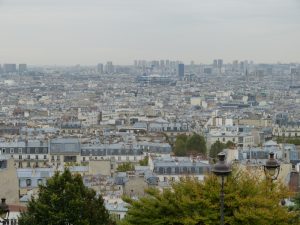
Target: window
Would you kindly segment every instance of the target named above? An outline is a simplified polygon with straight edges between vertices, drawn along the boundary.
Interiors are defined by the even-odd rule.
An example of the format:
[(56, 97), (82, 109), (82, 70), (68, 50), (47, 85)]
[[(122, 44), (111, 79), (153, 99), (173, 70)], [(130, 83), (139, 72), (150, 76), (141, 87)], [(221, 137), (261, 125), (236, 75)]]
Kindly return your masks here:
[(159, 170), (158, 170), (160, 174), (163, 174), (164, 172), (164, 168), (163, 167), (159, 167)]
[(22, 159), (22, 155), (19, 155), (19, 159), (21, 160)]
[(203, 174), (203, 167), (199, 167), (199, 174)]
[(13, 154), (14, 153), (14, 149), (12, 148), (10, 148), (10, 153)]
[(83, 161), (84, 163), (86, 159), (84, 158), (86, 157), (83, 157)]
[(51, 160), (54, 161), (54, 156), (51, 156)]
[(21, 154), (22, 154), (22, 148), (18, 148), (18, 153)]
[(64, 162), (76, 162), (77, 161), (77, 157), (75, 156), (64, 156)]
[(121, 161), (121, 156), (118, 156), (118, 161)]
[(31, 179), (26, 179), (26, 186), (29, 187), (31, 186)]
[(191, 173), (195, 173), (195, 167), (191, 167)]
[(47, 155), (44, 155), (43, 159), (44, 158), (45, 161), (47, 159)]
[(6, 149), (4, 148), (2, 148), (2, 152), (3, 154), (6, 153)]
[(27, 163), (27, 167), (30, 168), (31, 166), (29, 160)]
[(42, 185), (43, 184), (43, 180), (42, 179), (38, 179), (38, 185)]
[(35, 159), (38, 160), (38, 155), (35, 155)]
[(30, 155), (27, 155), (27, 159), (30, 159)]
[(172, 170), (171, 167), (168, 167), (166, 170), (167, 174), (171, 174)]

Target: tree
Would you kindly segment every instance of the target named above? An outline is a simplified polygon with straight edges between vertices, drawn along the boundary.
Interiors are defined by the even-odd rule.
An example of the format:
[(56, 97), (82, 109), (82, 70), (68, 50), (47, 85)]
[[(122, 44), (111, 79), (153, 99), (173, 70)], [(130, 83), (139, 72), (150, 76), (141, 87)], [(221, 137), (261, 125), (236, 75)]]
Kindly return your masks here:
[(233, 149), (231, 148), (235, 148), (235, 143), (229, 140), (228, 142), (227, 140), (226, 147), (226, 148)]
[(95, 191), (84, 186), (81, 175), (72, 175), (69, 170), (65, 170), (62, 174), (56, 172), (52, 178), (48, 179), (45, 185), (40, 185), (39, 190), (38, 198), (32, 198), (28, 203), (26, 212), (22, 212), (19, 221), (19, 225), (67, 225), (65, 224), (74, 225), (106, 225), (113, 224), (106, 209), (105, 209), (102, 197), (96, 195)]
[(148, 166), (149, 157), (147, 155), (144, 159), (140, 160), (139, 161), (140, 166)]
[(299, 192), (294, 196), (293, 201), (294, 205), (290, 207), (290, 210), (300, 211), (300, 193)]
[[(123, 197), (125, 201), (130, 204), (126, 218), (119, 224), (124, 225), (137, 225), (141, 224), (146, 225), (212, 225), (219, 224), (220, 216), (220, 184), (214, 175), (210, 175), (201, 183), (191, 178), (187, 178), (186, 180), (173, 184), (172, 189), (166, 189), (162, 192), (156, 189), (151, 189), (147, 190), (148, 196), (140, 198), (139, 200), (133, 200), (127, 197)], [(281, 200), (289, 195), (287, 189), (278, 183), (273, 184), (272, 192), (270, 187), (270, 183), (259, 178), (255, 173), (245, 172), (234, 172), (228, 179), (225, 185), (225, 225), (232, 225), (244, 224), (249, 225), (278, 225), (299, 224), (299, 214), (296, 212), (289, 212), (287, 208), (283, 207), (279, 204)]]
[(212, 158), (216, 158), (218, 154), (224, 150), (224, 149), (229, 148), (234, 148), (236, 144), (231, 141), (229, 141), (225, 144), (221, 142), (218, 140), (213, 144), (212, 144), (209, 152), (209, 156)]
[(200, 154), (205, 155), (206, 153), (206, 143), (204, 137), (197, 134), (193, 134), (192, 136), (188, 137), (187, 135), (183, 134), (179, 135), (176, 138), (174, 149), (174, 154), (177, 156), (186, 156), (190, 154)]
[(218, 140), (219, 141), (217, 141), (213, 144), (212, 144), (209, 152), (209, 156), (212, 158), (216, 158), (219, 153), (223, 151), (226, 147), (226, 145)]
[(279, 137), (275, 140), (279, 143), (287, 143), (289, 144), (300, 145), (300, 138), (298, 137)]
[(176, 139), (174, 150), (174, 154), (177, 156), (186, 156), (186, 142), (182, 139)]
[(187, 155), (186, 150), (186, 144), (188, 137), (188, 136), (184, 134), (181, 134), (177, 136), (176, 139), (173, 151), (176, 156), (185, 156)]
[(123, 163), (119, 165), (118, 164), (117, 171), (118, 172), (122, 172), (133, 171), (134, 169), (134, 168), (133, 164), (129, 162), (124, 162), (126, 163)]
[(198, 134), (194, 134), (190, 137), (189, 137), (186, 143), (186, 151), (189, 153), (194, 153), (199, 154), (206, 155), (207, 148), (206, 147), (206, 142), (203, 136), (201, 136)]

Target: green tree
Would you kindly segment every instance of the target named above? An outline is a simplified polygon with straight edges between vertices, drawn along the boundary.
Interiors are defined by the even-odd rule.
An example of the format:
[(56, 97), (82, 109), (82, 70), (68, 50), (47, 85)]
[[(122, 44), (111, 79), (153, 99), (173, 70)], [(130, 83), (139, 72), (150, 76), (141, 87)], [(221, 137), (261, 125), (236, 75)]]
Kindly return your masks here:
[(299, 192), (294, 196), (293, 201), (294, 205), (290, 207), (290, 210), (293, 210), (300, 211), (300, 193)]
[(279, 137), (276, 139), (277, 143), (285, 143), (297, 145), (300, 145), (300, 138), (298, 137)]
[(48, 179), (45, 185), (40, 185), (39, 190), (38, 198), (31, 199), (28, 203), (26, 212), (22, 212), (19, 221), (19, 225), (64, 225), (68, 224), (73, 225), (106, 225), (113, 224), (106, 209), (105, 209), (102, 197), (96, 195), (95, 191), (84, 186), (81, 175), (72, 175), (69, 170), (65, 170), (62, 174), (56, 172), (52, 178)]
[(209, 152), (209, 156), (212, 158), (216, 158), (218, 154), (219, 153), (223, 151), (224, 149), (229, 148), (234, 148), (236, 144), (231, 141), (229, 141), (225, 144), (221, 142), (218, 140), (213, 144), (212, 144)]
[(147, 155), (145, 158), (139, 161), (140, 166), (148, 166), (149, 157)]
[(174, 152), (175, 155), (178, 156), (185, 156), (187, 155), (186, 150), (186, 142), (185, 142), (181, 139), (177, 139), (175, 143)]
[(226, 144), (223, 143), (218, 140), (219, 141), (217, 141), (213, 144), (212, 144), (209, 152), (209, 156), (212, 158), (216, 158), (219, 153), (226, 148)]
[(129, 162), (124, 162), (126, 163), (123, 163), (119, 165), (118, 165), (117, 170), (118, 172), (122, 172), (133, 171), (134, 170), (134, 166), (133, 164)]
[(201, 136), (198, 134), (194, 134), (190, 137), (189, 137), (186, 143), (186, 150), (188, 153), (192, 153), (206, 155), (207, 148), (206, 147), (206, 142), (203, 136)]
[[(186, 180), (173, 184), (172, 189), (166, 189), (162, 192), (156, 189), (151, 189), (147, 190), (148, 196), (135, 200), (124, 196), (124, 200), (130, 204), (126, 218), (119, 224), (124, 225), (210, 225), (219, 224), (220, 216), (220, 185), (217, 178), (213, 175), (210, 175), (201, 183), (191, 178), (187, 178)], [(224, 209), (226, 225), (278, 225), (299, 224), (299, 214), (296, 212), (289, 212), (287, 208), (283, 207), (279, 204), (281, 200), (289, 195), (287, 189), (278, 183), (273, 184), (273, 189), (270, 188), (270, 183), (263, 180), (253, 173), (245, 172), (234, 172), (228, 179), (224, 187), (225, 193), (225, 207)]]
[(176, 139), (173, 151), (176, 156), (185, 156), (187, 155), (186, 150), (186, 143), (188, 138), (187, 135), (183, 134), (176, 136)]
[(192, 154), (199, 154), (206, 155), (206, 151), (207, 151), (206, 147), (206, 143), (204, 137), (194, 133), (192, 136), (188, 137), (187, 135), (183, 134), (177, 136), (176, 139), (174, 149), (173, 151), (176, 156), (186, 156)]
[(231, 141), (227, 141), (226, 145), (226, 149), (227, 148), (231, 149), (235, 147), (235, 143)]

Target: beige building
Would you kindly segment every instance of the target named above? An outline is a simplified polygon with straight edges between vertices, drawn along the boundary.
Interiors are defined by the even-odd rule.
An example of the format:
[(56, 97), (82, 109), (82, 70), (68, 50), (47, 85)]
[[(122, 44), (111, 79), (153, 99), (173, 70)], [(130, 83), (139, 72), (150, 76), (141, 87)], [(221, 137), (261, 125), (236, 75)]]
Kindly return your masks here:
[(19, 202), (19, 191), (18, 187), (19, 187), (16, 169), (14, 165), (14, 161), (13, 159), (9, 159), (6, 157), (2, 155), (0, 155), (0, 191), (0, 197), (2, 198), (6, 198), (7, 204), (14, 204)]

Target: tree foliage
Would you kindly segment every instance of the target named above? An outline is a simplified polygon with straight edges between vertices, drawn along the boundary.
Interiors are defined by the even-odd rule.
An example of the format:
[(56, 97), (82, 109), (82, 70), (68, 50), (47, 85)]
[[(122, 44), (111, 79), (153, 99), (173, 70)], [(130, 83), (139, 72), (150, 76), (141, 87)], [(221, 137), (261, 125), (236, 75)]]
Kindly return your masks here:
[(176, 138), (174, 149), (174, 151), (173, 149), (175, 155), (178, 156), (186, 156), (186, 148), (187, 136), (185, 135), (178, 135)]
[(209, 156), (212, 158), (216, 158), (218, 154), (219, 153), (223, 151), (224, 149), (228, 148), (232, 148), (236, 145), (233, 142), (229, 141), (225, 144), (221, 142), (219, 140), (217, 141), (213, 144), (212, 144), (209, 152)]
[(189, 137), (186, 135), (185, 134), (181, 134), (182, 135), (178, 135), (176, 138), (174, 149), (174, 154), (177, 156), (186, 156), (190, 154), (198, 154), (205, 155), (206, 153), (206, 143), (204, 137), (197, 134), (193, 134), (193, 135)]
[(290, 207), (290, 210), (300, 211), (300, 193), (299, 192), (294, 196), (293, 201), (294, 205)]
[(67, 225), (65, 224), (74, 225), (106, 225), (113, 224), (110, 220), (108, 212), (106, 211), (102, 197), (96, 195), (95, 191), (84, 186), (81, 175), (72, 175), (69, 170), (65, 170), (62, 174), (56, 173), (52, 178), (48, 179), (46, 184), (39, 187), (39, 191), (38, 198), (31, 199), (28, 203), (26, 212), (22, 212), (19, 221), (19, 225)]
[(279, 137), (276, 139), (277, 143), (285, 143), (297, 145), (300, 145), (300, 138), (298, 137)]
[(134, 170), (134, 166), (133, 164), (129, 162), (124, 162), (126, 163), (123, 163), (119, 165), (118, 164), (117, 171), (118, 172), (123, 172), (132, 171)]
[(187, 152), (198, 154), (206, 155), (206, 143), (204, 137), (199, 135), (200, 134), (193, 134), (192, 136), (188, 138), (186, 145), (186, 148)]
[(147, 155), (144, 159), (140, 160), (139, 161), (140, 166), (148, 166), (149, 157)]
[[(124, 200), (130, 204), (126, 218), (119, 224), (124, 225), (212, 225), (219, 224), (220, 216), (220, 185), (216, 176), (210, 175), (201, 183), (191, 178), (185, 180), (178, 183), (174, 183), (172, 189), (165, 189), (162, 193), (156, 189), (151, 189), (147, 190), (148, 196), (135, 200), (125, 197)], [(299, 224), (299, 214), (296, 212), (289, 212), (287, 208), (280, 205), (280, 201), (290, 193), (280, 184), (274, 184), (271, 192), (270, 183), (257, 177), (257, 175), (247, 172), (235, 172), (229, 178), (225, 185), (225, 206), (224, 210), (225, 216), (225, 224), (230, 225), (278, 225)]]

